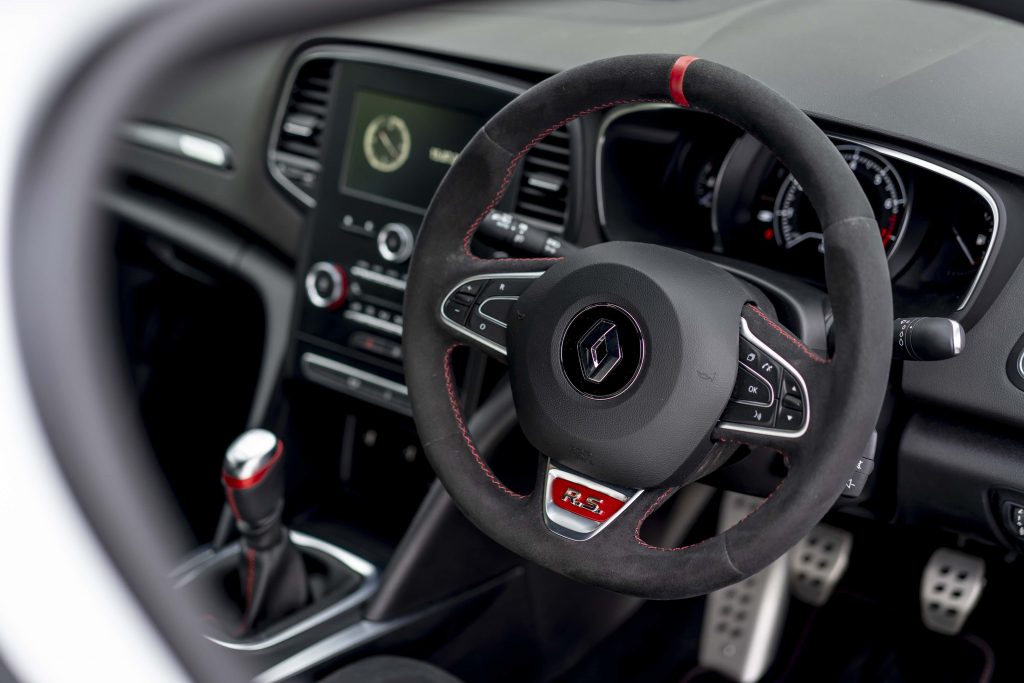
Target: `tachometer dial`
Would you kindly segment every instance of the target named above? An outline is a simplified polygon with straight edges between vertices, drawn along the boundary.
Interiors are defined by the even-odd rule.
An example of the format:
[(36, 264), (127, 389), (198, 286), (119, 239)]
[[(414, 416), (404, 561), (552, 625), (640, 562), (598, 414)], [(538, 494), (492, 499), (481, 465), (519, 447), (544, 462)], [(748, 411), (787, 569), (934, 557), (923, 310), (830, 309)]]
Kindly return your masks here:
[[(844, 144), (837, 146), (866, 193), (879, 224), (880, 236), (888, 254), (898, 243), (907, 215), (908, 199), (902, 178), (892, 164), (882, 156), (860, 145)], [(776, 242), (787, 250), (804, 251), (812, 249), (819, 252), (823, 251), (822, 230), (817, 216), (800, 185), (790, 173), (783, 182), (775, 201), (773, 222)]]

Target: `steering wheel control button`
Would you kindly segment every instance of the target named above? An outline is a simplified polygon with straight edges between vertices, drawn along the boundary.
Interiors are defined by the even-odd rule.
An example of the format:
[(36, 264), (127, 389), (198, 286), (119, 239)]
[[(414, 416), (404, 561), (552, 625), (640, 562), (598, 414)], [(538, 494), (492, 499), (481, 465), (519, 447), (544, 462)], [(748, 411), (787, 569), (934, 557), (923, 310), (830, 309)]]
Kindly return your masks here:
[(409, 227), (401, 223), (388, 223), (381, 228), (377, 235), (377, 245), (380, 256), (386, 261), (393, 263), (403, 263), (409, 259), (412, 254), (414, 245), (414, 235)]
[(532, 282), (532, 278), (495, 278), (487, 281), (484, 290), (484, 298), (497, 297), (517, 297), (521, 295)]
[(763, 352), (746, 339), (741, 337), (739, 348), (739, 362), (761, 377), (775, 390), (779, 385), (780, 372), (779, 365), (769, 356)]
[(460, 302), (451, 296), (444, 304), (443, 312), (446, 317), (452, 321), (460, 325), (464, 325), (468, 319), (470, 307)]
[(319, 309), (334, 310), (343, 306), (348, 294), (348, 281), (344, 270), (333, 262), (321, 261), (314, 264), (309, 270), (305, 279), (305, 287), (308, 300)]
[(802, 389), (800, 384), (791, 374), (786, 373), (781, 392), (783, 396), (794, 396), (802, 401), (803, 399)]
[(504, 348), (506, 343), (505, 325), (498, 323), (491, 319), (484, 316), (477, 310), (472, 313), (468, 323), (468, 327), (470, 331)]
[(645, 352), (645, 342), (638, 324), (634, 318), (622, 308), (613, 304), (606, 303), (589, 306), (578, 313), (569, 324), (563, 336), (561, 348), (561, 362), (565, 376), (574, 389), (586, 397), (599, 400), (614, 398), (628, 389), (636, 379), (643, 364)]
[(483, 318), (488, 319), (503, 328), (507, 328), (509, 317), (511, 313), (512, 306), (518, 297), (510, 296), (504, 297), (496, 297), (484, 298), (478, 307), (478, 312)]
[(775, 420), (775, 410), (774, 406), (766, 407), (737, 403), (733, 402), (728, 404), (724, 413), (723, 417), (725, 421), (745, 425), (771, 427)]
[(479, 281), (471, 281), (464, 284), (457, 289), (457, 294), (467, 295), (474, 298), (480, 293), (482, 286), (486, 283)]
[(745, 365), (739, 364), (737, 380), (731, 396), (734, 402), (757, 406), (768, 407), (774, 403), (774, 391), (767, 381)]
[(721, 419), (724, 428), (742, 431), (755, 431), (759, 433), (770, 433), (785, 437), (799, 436), (807, 424), (808, 413), (804, 386), (791, 367), (773, 353), (751, 333), (745, 319), (741, 321), (737, 378), (727, 407)]
[(488, 275), (475, 277), (462, 282), (447, 295), (441, 309), (442, 321), (467, 336), (502, 354), (506, 354), (506, 333), (513, 306), (523, 292), (541, 273), (525, 273), (518, 275)]

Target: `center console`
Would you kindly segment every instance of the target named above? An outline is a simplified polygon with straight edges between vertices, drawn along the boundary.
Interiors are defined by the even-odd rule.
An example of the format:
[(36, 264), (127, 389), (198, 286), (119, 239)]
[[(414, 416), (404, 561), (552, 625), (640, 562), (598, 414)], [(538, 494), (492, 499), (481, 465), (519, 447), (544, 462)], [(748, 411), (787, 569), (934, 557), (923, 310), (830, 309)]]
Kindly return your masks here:
[[(289, 97), (282, 103), (270, 156), (272, 173), (284, 186), (311, 208), (299, 268), (292, 363), (294, 375), (407, 416), (411, 414), (402, 368), (403, 301), (409, 262), (422, 218), (439, 182), (469, 139), (499, 109), (520, 91), (520, 85), (446, 64), (388, 53), (376, 55), (339, 49), (313, 50), (300, 57), (290, 76)], [(316, 152), (315, 167), (307, 161)]]

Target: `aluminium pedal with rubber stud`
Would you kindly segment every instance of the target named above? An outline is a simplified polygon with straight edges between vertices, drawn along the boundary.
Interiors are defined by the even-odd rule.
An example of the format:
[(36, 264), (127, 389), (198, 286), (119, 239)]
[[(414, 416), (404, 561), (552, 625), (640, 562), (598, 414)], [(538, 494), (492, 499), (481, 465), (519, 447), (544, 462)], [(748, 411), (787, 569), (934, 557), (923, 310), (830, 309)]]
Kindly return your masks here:
[(938, 633), (953, 635), (959, 633), (978, 602), (984, 589), (986, 569), (984, 559), (947, 548), (940, 548), (933, 553), (923, 571), (920, 591), (922, 620), (927, 628)]
[(848, 566), (853, 543), (853, 535), (848, 531), (825, 524), (818, 524), (789, 553), (789, 568), (790, 588), (795, 598), (814, 606), (822, 606), (828, 601), (837, 585), (845, 573)]
[[(783, 628), (788, 597), (787, 562), (785, 555), (758, 573), (732, 586), (710, 593), (706, 599), (699, 651), (699, 664), (740, 683), (754, 683), (762, 678), (774, 660)], [(764, 501), (760, 498), (726, 491), (722, 498), (717, 529), (720, 533), (737, 524)]]

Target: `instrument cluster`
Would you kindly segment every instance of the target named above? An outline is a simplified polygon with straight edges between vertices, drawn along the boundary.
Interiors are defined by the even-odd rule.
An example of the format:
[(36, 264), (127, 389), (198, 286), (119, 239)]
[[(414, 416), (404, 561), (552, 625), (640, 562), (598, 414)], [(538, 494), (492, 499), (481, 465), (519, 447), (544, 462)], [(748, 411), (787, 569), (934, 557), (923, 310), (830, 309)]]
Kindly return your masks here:
[[(818, 285), (824, 285), (824, 245), (820, 223), (799, 182), (765, 145), (718, 118), (665, 105), (641, 105), (613, 110), (602, 123), (597, 152), (598, 214), (607, 239), (647, 241), (735, 258), (791, 274)], [(888, 255), (896, 309), (905, 315), (948, 315), (966, 305), (987, 262), (999, 223), (997, 203), (988, 190), (959, 171), (906, 152), (852, 137), (830, 135), (867, 195), (878, 222), (880, 240)]]

